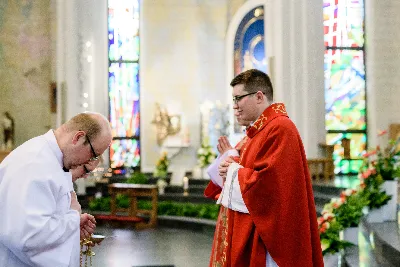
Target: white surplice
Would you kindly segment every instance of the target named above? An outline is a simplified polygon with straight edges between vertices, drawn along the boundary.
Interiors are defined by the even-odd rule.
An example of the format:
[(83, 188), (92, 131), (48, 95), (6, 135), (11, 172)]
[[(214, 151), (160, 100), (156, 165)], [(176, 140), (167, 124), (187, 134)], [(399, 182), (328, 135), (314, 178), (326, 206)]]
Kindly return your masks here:
[(17, 148), (6, 157), (0, 165), (0, 267), (4, 266), (11, 267), (40, 266), (58, 267), (79, 266), (80, 216), (78, 212), (70, 209), (71, 197), (71, 191), (73, 191), (72, 177), (70, 173), (63, 171), (62, 154), (52, 130), (43, 135), (33, 138)]

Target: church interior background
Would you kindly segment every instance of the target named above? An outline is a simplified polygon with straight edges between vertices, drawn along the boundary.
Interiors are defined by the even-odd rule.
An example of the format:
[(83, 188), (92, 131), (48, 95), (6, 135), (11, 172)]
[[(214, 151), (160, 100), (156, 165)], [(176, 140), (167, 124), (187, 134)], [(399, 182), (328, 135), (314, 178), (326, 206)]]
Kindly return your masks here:
[[(233, 118), (230, 81), (238, 73), (254, 67), (266, 72), (273, 78), (275, 102), (284, 102), (290, 116), (298, 128), (303, 140), (314, 185), (315, 200), (318, 212), (334, 197), (339, 197), (342, 190), (360, 185), (358, 174), (366, 150), (400, 137), (400, 105), (396, 104), (400, 96), (400, 20), (397, 15), (400, 10), (400, 2), (396, 0), (331, 0), (309, 1), (279, 0), (101, 0), (1, 0), (0, 7), (0, 113), (8, 112), (13, 118), (13, 142), (1, 145), (0, 160), (14, 147), (61, 124), (79, 112), (98, 111), (109, 118), (113, 132), (113, 142), (97, 172), (85, 180), (78, 180), (76, 189), (83, 206), (105, 218), (97, 231), (109, 237), (97, 249), (93, 266), (138, 266), (167, 264), (178, 266), (207, 266), (217, 210), (214, 204), (203, 197), (202, 192), (209, 179), (203, 171), (216, 154), (217, 137), (227, 135), (233, 144), (244, 134)], [(357, 246), (341, 253), (331, 266), (396, 266), (400, 258), (400, 238), (397, 218), (393, 221), (360, 225)], [(158, 214), (151, 214), (148, 224), (132, 220), (127, 223), (108, 222), (104, 199), (109, 195), (108, 184), (132, 179), (137, 182), (140, 177), (158, 189)], [(175, 204), (186, 205), (185, 209), (202, 210), (208, 215), (202, 218), (192, 218), (189, 213), (171, 214), (159, 210)], [(6, 119), (2, 119), (2, 128), (11, 127)], [(146, 229), (128, 227), (137, 223)], [(129, 203), (120, 211), (128, 212)], [(129, 200), (119, 198), (119, 203)]]

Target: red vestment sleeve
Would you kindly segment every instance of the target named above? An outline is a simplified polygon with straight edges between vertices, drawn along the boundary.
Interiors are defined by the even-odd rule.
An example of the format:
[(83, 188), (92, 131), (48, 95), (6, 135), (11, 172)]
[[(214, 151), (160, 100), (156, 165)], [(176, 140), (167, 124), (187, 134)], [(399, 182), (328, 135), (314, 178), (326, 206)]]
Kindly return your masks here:
[(251, 140), (249, 147), (241, 161), (244, 168), (239, 169), (239, 182), (243, 198), (255, 226), (259, 233), (262, 240), (271, 256), (280, 267), (292, 267), (296, 266), (315, 267), (323, 266), (323, 261), (317, 224), (317, 219), (310, 177), (303, 145), (297, 130), (293, 123), (287, 117), (281, 116), (272, 121)]
[(212, 199), (217, 200), (222, 190), (222, 188), (217, 185), (216, 185), (211, 181), (210, 181), (204, 192), (204, 196), (207, 198), (211, 198)]

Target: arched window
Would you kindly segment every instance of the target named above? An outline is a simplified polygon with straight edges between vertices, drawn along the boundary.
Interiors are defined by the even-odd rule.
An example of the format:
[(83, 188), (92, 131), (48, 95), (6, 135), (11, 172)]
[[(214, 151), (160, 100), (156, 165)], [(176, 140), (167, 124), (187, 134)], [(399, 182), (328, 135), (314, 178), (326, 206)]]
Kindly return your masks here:
[(139, 28), (139, 0), (108, 0), (108, 35), (109, 43), (108, 47), (109, 65), (109, 113), (113, 136), (113, 140), (110, 149), (110, 164), (115, 173), (124, 173), (126, 168), (140, 168), (140, 109), (139, 56), (140, 49)]
[(255, 68), (265, 72), (267, 71), (267, 64), (265, 55), (264, 38), (264, 10), (263, 6), (258, 6), (246, 14), (240, 24), (236, 32), (234, 44), (234, 74), (235, 76), (244, 71), (250, 69)]
[[(235, 76), (244, 71), (255, 68), (267, 73), (267, 62), (265, 53), (264, 28), (264, 6), (257, 6), (249, 11), (243, 18), (236, 31), (234, 42), (233, 61), (233, 72)], [(241, 126), (234, 119), (234, 133), (241, 133)]]
[[(323, 0), (324, 30), (325, 54), (325, 61), (324, 65), (325, 75), (325, 95), (327, 143), (335, 145), (334, 156), (335, 166), (335, 173), (347, 174), (352, 173), (357, 173), (362, 162), (361, 155), (366, 148), (367, 140), (366, 101), (364, 30), (365, 13), (363, 0)], [(343, 148), (346, 147), (346, 143), (349, 143), (351, 153), (347, 156)]]

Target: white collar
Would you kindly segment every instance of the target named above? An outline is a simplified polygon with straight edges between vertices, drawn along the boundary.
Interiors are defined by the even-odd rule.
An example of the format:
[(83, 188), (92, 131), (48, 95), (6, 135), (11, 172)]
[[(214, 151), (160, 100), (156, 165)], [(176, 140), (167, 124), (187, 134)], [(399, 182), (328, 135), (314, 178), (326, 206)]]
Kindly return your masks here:
[(50, 146), (51, 149), (55, 155), (62, 169), (63, 167), (63, 155), (61, 150), (58, 144), (53, 130), (52, 129), (47, 132), (47, 133), (43, 135), (46, 140)]

